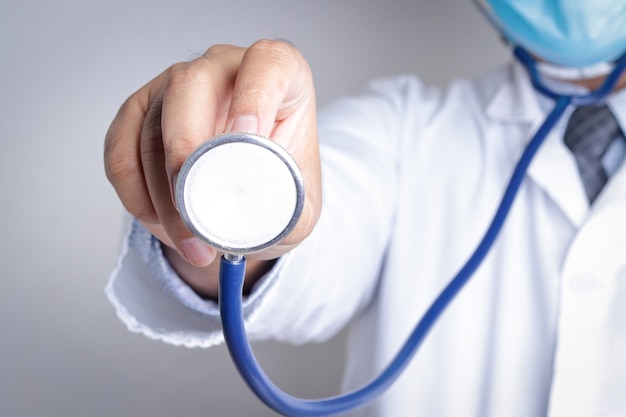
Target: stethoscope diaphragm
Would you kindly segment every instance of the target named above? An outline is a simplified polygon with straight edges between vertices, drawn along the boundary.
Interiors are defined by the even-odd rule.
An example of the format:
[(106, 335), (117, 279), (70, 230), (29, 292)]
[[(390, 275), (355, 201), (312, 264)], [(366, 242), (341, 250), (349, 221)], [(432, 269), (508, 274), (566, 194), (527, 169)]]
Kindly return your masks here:
[(283, 148), (266, 138), (248, 133), (232, 133), (221, 135), (204, 143), (189, 156), (181, 168), (176, 183), (175, 197), (178, 209), (184, 222), (195, 235), (210, 245), (226, 253), (241, 254), (257, 252), (280, 241), (293, 229), (302, 211), (304, 196), (302, 175), (294, 159)]

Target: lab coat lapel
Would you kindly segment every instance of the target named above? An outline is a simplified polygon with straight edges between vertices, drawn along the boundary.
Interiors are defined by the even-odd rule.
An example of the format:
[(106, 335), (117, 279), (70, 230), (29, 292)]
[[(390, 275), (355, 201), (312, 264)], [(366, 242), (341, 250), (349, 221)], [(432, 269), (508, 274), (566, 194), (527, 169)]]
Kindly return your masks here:
[[(560, 120), (555, 129), (551, 131), (529, 167), (527, 177), (536, 184), (555, 202), (574, 225), (579, 226), (583, 221), (588, 212), (588, 205), (582, 183), (579, 176), (575, 160), (562, 141), (562, 133), (565, 120)], [(526, 144), (531, 140), (534, 134), (544, 121), (553, 104), (547, 103), (547, 111), (542, 106), (541, 100), (549, 100), (540, 96), (534, 89), (522, 65), (516, 62), (512, 65), (511, 75), (514, 82), (502, 84), (487, 107), (488, 116), (505, 123), (516, 123), (520, 124), (521, 137), (519, 138), (517, 160), (521, 156)]]

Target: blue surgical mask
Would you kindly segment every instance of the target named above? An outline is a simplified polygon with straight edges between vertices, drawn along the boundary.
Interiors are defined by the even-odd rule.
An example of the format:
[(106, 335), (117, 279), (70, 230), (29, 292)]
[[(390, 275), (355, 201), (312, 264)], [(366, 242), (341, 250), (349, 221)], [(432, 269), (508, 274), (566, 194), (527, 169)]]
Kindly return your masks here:
[(539, 58), (562, 67), (588, 67), (603, 63), (614, 61), (626, 52), (626, 1), (622, 0), (473, 0), (509, 42), (522, 47)]

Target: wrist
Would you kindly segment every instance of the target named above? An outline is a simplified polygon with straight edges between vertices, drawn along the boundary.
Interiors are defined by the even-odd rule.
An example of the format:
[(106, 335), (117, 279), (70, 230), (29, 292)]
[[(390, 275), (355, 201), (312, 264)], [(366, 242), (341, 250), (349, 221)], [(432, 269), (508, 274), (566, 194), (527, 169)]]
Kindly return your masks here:
[[(207, 266), (203, 267), (198, 267), (189, 263), (173, 248), (162, 243), (162, 250), (165, 257), (182, 280), (197, 294), (203, 298), (217, 300), (219, 292), (219, 274), (220, 256), (217, 256), (213, 262)], [(246, 276), (244, 284), (244, 295), (249, 294), (255, 283), (264, 275), (271, 270), (277, 259), (265, 260), (252, 259), (246, 258)]]

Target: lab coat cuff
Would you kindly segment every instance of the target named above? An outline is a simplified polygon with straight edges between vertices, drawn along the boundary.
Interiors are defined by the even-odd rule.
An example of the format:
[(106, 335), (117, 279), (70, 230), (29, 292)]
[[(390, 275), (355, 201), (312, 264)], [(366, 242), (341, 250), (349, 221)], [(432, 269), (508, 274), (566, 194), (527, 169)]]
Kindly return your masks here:
[[(152, 274), (162, 287), (166, 293), (188, 308), (201, 314), (218, 318), (219, 316), (219, 306), (215, 301), (201, 297), (181, 278), (173, 268), (165, 256), (163, 251), (161, 242), (147, 231), (139, 222), (135, 220), (136, 228), (140, 229), (139, 234), (148, 234), (146, 238), (150, 240), (148, 244), (149, 250), (146, 256), (145, 261), (150, 267)], [(273, 269), (261, 279), (253, 288), (250, 294), (243, 299), (243, 305), (244, 317), (249, 316), (259, 303), (277, 275)], [(276, 271), (281, 268), (275, 268)]]
[[(113, 272), (106, 289), (107, 296), (115, 307), (120, 318), (130, 330), (172, 344), (193, 347), (208, 347), (223, 342), (217, 302), (204, 299), (195, 293), (178, 275), (163, 254), (160, 241), (153, 236), (136, 219), (132, 219), (125, 234), (126, 238), (123, 243), (117, 266)], [(244, 320), (250, 322), (276, 280), (284, 262), (281, 258), (267, 275), (261, 278), (244, 301), (243, 306)]]

